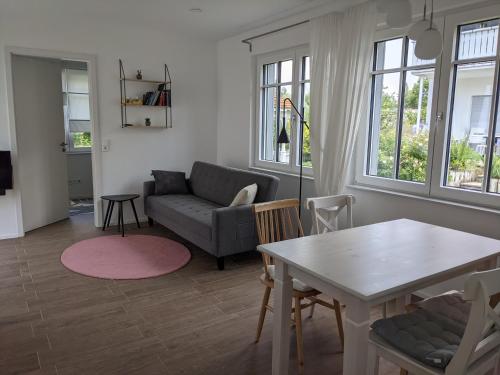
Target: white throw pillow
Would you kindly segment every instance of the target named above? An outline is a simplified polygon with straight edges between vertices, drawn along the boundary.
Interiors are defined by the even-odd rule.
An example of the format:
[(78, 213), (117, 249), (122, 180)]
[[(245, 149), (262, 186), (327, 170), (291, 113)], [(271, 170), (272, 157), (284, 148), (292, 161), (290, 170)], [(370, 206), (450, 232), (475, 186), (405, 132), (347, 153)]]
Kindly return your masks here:
[(254, 202), (257, 192), (258, 187), (255, 183), (253, 184), (245, 187), (239, 191), (235, 197), (230, 205), (230, 207), (251, 204)]

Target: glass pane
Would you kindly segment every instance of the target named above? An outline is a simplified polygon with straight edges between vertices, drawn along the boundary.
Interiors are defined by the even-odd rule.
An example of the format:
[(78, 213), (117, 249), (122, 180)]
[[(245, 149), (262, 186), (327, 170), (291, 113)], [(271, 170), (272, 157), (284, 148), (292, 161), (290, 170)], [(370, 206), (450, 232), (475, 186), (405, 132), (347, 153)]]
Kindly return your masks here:
[(92, 147), (91, 134), (90, 132), (78, 132), (76, 133), (71, 133), (72, 142), (75, 149), (82, 148), (87, 148)]
[(303, 66), (302, 79), (305, 80), (310, 80), (310, 58), (309, 56), (305, 56), (304, 58), (303, 56)]
[(370, 164), (369, 174), (381, 177), (395, 177), (395, 172), (394, 167), (398, 121), (398, 109), (399, 93), (400, 73), (391, 73), (387, 74), (377, 75), (374, 80), (373, 93), (373, 101), (372, 105), (373, 112), (371, 132), (371, 141)]
[(88, 72), (84, 70), (67, 69), (66, 74), (67, 86), (68, 92), (79, 93), (89, 93), (88, 84)]
[(459, 28), (458, 59), (467, 59), (491, 56), (495, 56), (497, 52), (497, 45), (499, 30), (499, 19), (481, 22), (460, 26)]
[(279, 64), (281, 64), (281, 76), (280, 83), (285, 83), (292, 82), (293, 78), (293, 60), (286, 60), (288, 61), (283, 61)]
[[(302, 113), (307, 124), (310, 128), (310, 83), (303, 83), (301, 89), (301, 104), (303, 111)], [(311, 153), (310, 144), (310, 132), (308, 127), (304, 124), (303, 131), (303, 156), (302, 158), (303, 162), (303, 166), (308, 167), (312, 167)], [(297, 123), (299, 127), (297, 131), (298, 136), (300, 136), (300, 123)], [(298, 151), (297, 156), (297, 165), (299, 165), (298, 160), (300, 156)], [(297, 146), (299, 149), (299, 144)]]
[(407, 62), (407, 66), (415, 66), (424, 65), (435, 64), (436, 60), (435, 59), (431, 60), (422, 60), (415, 56), (415, 49), (416, 41), (412, 40), (409, 40), (408, 49)]
[(277, 116), (277, 88), (273, 87), (274, 88), (266, 88), (262, 90), (262, 112), (261, 135), (261, 160), (271, 161), (275, 161), (275, 155), (277, 135), (276, 136)]
[(73, 120), (90, 120), (89, 103), (89, 98), (87, 94), (68, 94), (69, 118)]
[(395, 39), (376, 43), (376, 70), (380, 70), (397, 68), (401, 67), (401, 61), (403, 45), (403, 38)]
[(263, 68), (263, 84), (266, 85), (277, 83), (278, 71), (278, 65), (277, 63), (273, 63), (271, 64), (265, 64)]
[(434, 69), (427, 69), (407, 72), (405, 86), (404, 108), (401, 138), (401, 145), (399, 167), (399, 179), (409, 181), (425, 183), (426, 179), (427, 157), (431, 115), (434, 74)]
[[(291, 117), (293, 113), (291, 105), (289, 101), (283, 103), (284, 99), (292, 97), (292, 85), (280, 86), (280, 131), (281, 131), (283, 119), (283, 115), (285, 115), (285, 126), (289, 139), (291, 138), (291, 125), (292, 121)], [(289, 163), (290, 159), (290, 144), (279, 144), (278, 162)]]
[(452, 119), (450, 134), (450, 144), (448, 152), (448, 166), (447, 185), (463, 189), (474, 190), (482, 190), (484, 159), (487, 146), (491, 105), (491, 95), (493, 91), (494, 71), (495, 63), (481, 63), (461, 65), (457, 67), (455, 82), (455, 90), (453, 98)]

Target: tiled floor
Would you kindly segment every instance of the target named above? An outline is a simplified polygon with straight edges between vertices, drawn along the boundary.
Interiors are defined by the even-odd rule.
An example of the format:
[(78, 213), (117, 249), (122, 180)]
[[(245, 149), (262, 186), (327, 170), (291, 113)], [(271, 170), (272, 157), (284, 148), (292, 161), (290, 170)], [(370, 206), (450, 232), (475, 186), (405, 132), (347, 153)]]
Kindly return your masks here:
[[(271, 333), (272, 315), (267, 317), (261, 342), (253, 344), (263, 286), (257, 281), (261, 270), (260, 257), (256, 254), (241, 255), (227, 260), (225, 272), (216, 271), (215, 259), (187, 243), (193, 255), (191, 262), (178, 272), (158, 278), (133, 281), (103, 280), (81, 276), (65, 269), (58, 260), (64, 248), (79, 240), (104, 234), (92, 226), (92, 215), (78, 215), (68, 220), (28, 233), (23, 239), (0, 241), (0, 374), (243, 374), (270, 374), (271, 362)], [(305, 374), (340, 374), (343, 365), (333, 312), (317, 307), (314, 318), (304, 320)], [(138, 230), (131, 226), (126, 233), (140, 232), (180, 239), (160, 226)], [(296, 373), (295, 346), (292, 340), (291, 345), (292, 358), (290, 374)], [(382, 374), (399, 374), (396, 368), (383, 364)]]

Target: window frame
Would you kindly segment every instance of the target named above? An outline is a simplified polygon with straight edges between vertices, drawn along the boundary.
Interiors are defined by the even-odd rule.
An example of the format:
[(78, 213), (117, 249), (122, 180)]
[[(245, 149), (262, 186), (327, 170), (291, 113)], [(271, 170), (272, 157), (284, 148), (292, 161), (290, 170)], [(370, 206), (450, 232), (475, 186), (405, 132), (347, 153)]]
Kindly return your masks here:
[[(289, 134), (290, 144), (290, 153), (288, 163), (282, 163), (275, 161), (261, 160), (263, 146), (262, 141), (262, 106), (262, 92), (263, 88), (274, 87), (281, 87), (282, 83), (263, 85), (263, 69), (264, 65), (288, 60), (293, 60), (292, 87), (292, 93), (291, 100), (301, 109), (303, 103), (301, 103), (301, 85), (305, 82), (310, 82), (310, 77), (309, 80), (302, 80), (303, 64), (303, 57), (310, 56), (308, 45), (302, 45), (300, 46), (256, 56), (254, 71), (256, 72), (255, 79), (255, 115), (253, 136), (254, 140), (252, 163), (252, 167), (260, 168), (273, 171), (298, 175), (300, 171), (300, 166), (298, 162), (298, 141), (300, 120), (298, 115), (292, 113), (291, 129)], [(312, 167), (303, 166), (303, 174), (306, 176), (313, 176)], [(282, 126), (280, 112), (279, 121), (279, 130)]]
[[(88, 147), (75, 147), (72, 136), (71, 137), (70, 121), (88, 121), (91, 128), (92, 128), (92, 121), (90, 111), (90, 85), (87, 92), (74, 91), (70, 91), (68, 87), (68, 71), (85, 70), (88, 75), (88, 71), (84, 69), (80, 69), (71, 67), (66, 67), (68, 68), (63, 68), (63, 84), (62, 91), (64, 98), (64, 118), (65, 138), (65, 142), (67, 146), (66, 153), (71, 154), (87, 154), (92, 152), (92, 146)], [(88, 99), (89, 105), (89, 119), (76, 119), (70, 118), (70, 103), (69, 96), (72, 95), (86, 95)], [(92, 138), (92, 130), (91, 133), (91, 140)]]
[[(356, 170), (354, 178), (355, 184), (391, 190), (425, 196), (429, 195), (431, 182), (436, 124), (436, 109), (438, 102), (438, 85), (440, 73), (441, 57), (437, 58), (434, 64), (406, 66), (405, 62), (409, 44), (405, 39), (407, 32), (404, 30), (385, 29), (377, 32), (373, 45), (372, 69), (369, 76), (370, 83), (369, 88), (369, 102), (366, 115), (365, 127), (364, 131), (360, 130), (359, 135), (359, 141), (355, 158), (356, 159), (355, 166)], [(373, 87), (376, 75), (391, 73), (400, 73), (399, 91), (398, 98), (398, 118), (400, 120), (404, 109), (404, 94), (403, 89), (407, 72), (418, 70), (423, 70), (426, 68), (434, 68), (434, 83), (433, 88), (429, 132), (429, 138), (427, 154), (426, 181), (425, 183), (369, 175), (367, 172), (368, 164), (368, 152), (371, 146), (371, 133), (373, 98)], [(376, 48), (376, 43), (397, 39), (403, 37), (403, 49), (401, 55), (401, 66), (397, 68), (387, 69), (376, 69), (376, 58), (375, 54)], [(444, 20), (436, 17), (435, 22), (439, 29), (443, 31)], [(402, 125), (398, 121), (398, 129)], [(398, 137), (398, 141), (400, 144), (400, 137)]]
[(488, 165), (488, 175), (484, 177), (483, 190), (487, 184), (491, 152), (492, 136), (495, 126), (497, 115), (495, 109), (498, 105), (500, 64), (500, 37), (497, 41), (497, 57), (478, 58), (463, 60), (456, 59), (458, 44), (458, 30), (459, 26), (492, 19), (500, 18), (500, 5), (490, 6), (450, 15), (446, 17), (446, 29), (444, 33), (444, 40), (450, 40), (452, 43), (445, 43), (443, 50), (443, 62), (441, 66), (441, 76), (438, 84), (440, 88), (437, 113), (442, 115), (443, 120), (439, 122), (435, 140), (436, 150), (433, 162), (433, 170), (430, 195), (436, 198), (489, 207), (500, 208), (500, 194), (483, 191), (477, 191), (461, 189), (445, 185), (444, 180), (447, 175), (448, 140), (450, 135), (453, 107), (455, 76), (455, 67), (468, 61), (472, 62), (496, 60), (496, 65), (494, 75), (492, 103), (493, 103), (490, 114), (490, 124), (488, 130), (489, 141), (485, 153), (485, 165)]
[[(449, 14), (435, 21), (443, 32), (443, 40), (448, 41), (444, 43), (443, 52), (436, 62), (436, 68), (429, 139), (428, 166), (428, 177), (424, 188), (411, 182), (366, 175), (370, 124), (369, 116), (367, 118), (365, 131), (360, 131), (360, 137), (357, 149), (354, 178), (354, 183), (361, 186), (386, 189), (386, 190), (416, 195), (464, 204), (469, 204), (496, 209), (500, 208), (500, 194), (487, 191), (489, 180), (490, 167), (493, 148), (493, 132), (500, 127), (498, 111), (500, 112), (500, 38), (498, 38), (497, 53), (496, 57), (477, 58), (460, 60), (456, 59), (459, 39), (458, 31), (460, 26), (500, 18), (500, 5), (490, 5), (479, 8)], [(488, 173), (484, 178), (482, 191), (466, 190), (444, 185), (447, 174), (448, 140), (451, 131), (455, 76), (455, 66), (468, 62), (477, 62), (482, 60), (487, 61), (495, 60), (496, 62), (492, 92), (492, 103), (488, 133), (489, 141), (487, 145), (485, 163), (488, 167)], [(377, 35), (375, 42), (382, 41), (404, 36), (406, 31), (382, 30)], [(371, 101), (367, 116), (371, 115)], [(370, 96), (372, 91), (370, 78)]]

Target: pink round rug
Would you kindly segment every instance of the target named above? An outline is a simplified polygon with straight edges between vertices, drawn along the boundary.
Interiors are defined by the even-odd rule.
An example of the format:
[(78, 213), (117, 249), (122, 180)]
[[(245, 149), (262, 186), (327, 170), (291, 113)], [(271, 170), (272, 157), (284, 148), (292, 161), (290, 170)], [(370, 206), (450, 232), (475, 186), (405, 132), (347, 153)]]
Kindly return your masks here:
[(94, 238), (78, 242), (66, 249), (61, 256), (61, 261), (65, 267), (75, 272), (88, 276), (109, 279), (138, 279), (154, 277), (170, 273), (182, 267), (188, 263), (191, 257), (189, 250), (181, 244), (163, 237), (143, 235), (133, 235), (125, 237), (117, 235)]

